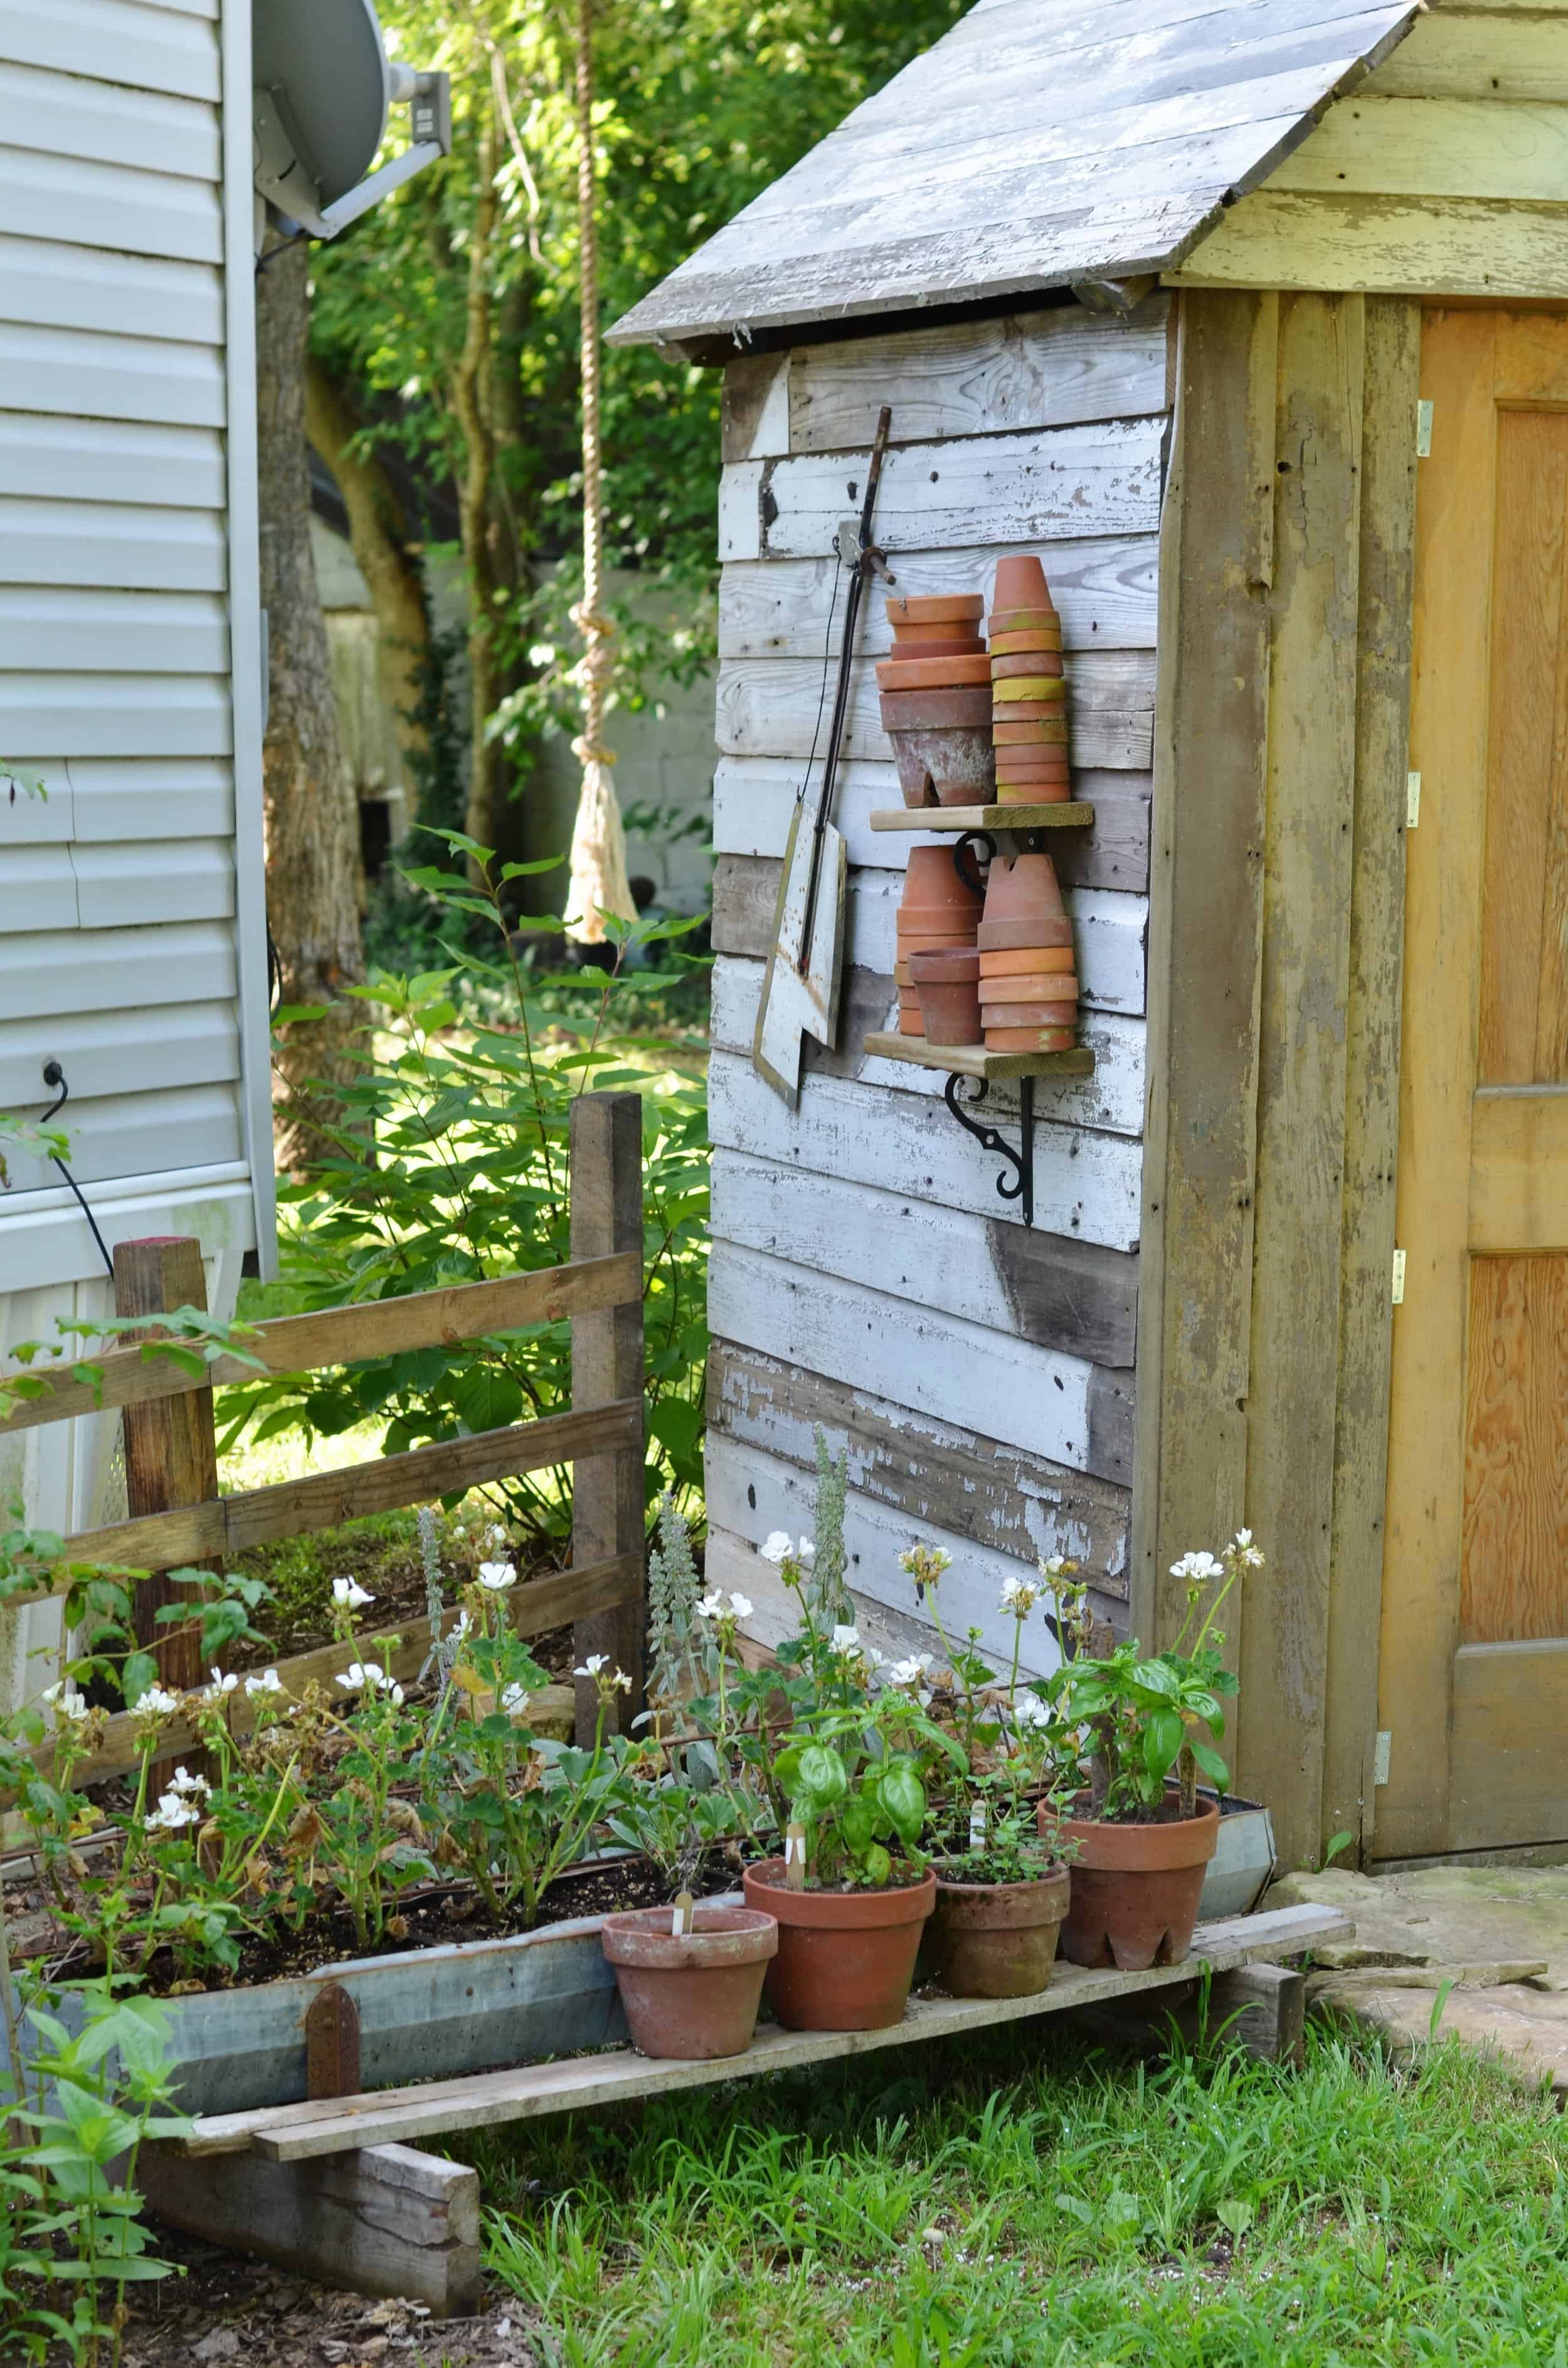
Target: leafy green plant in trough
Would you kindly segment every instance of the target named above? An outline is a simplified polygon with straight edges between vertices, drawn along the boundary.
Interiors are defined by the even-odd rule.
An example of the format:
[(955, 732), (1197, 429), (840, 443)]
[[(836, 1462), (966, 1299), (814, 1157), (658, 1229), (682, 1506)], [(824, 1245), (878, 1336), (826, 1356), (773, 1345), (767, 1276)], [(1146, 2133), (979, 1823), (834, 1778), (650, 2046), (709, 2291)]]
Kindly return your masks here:
[[(381, 1300), (566, 1263), (571, 1255), (569, 1139), (572, 1100), (589, 1088), (634, 1088), (643, 1096), (645, 1329), (649, 1500), (669, 1486), (687, 1504), (699, 1497), (706, 1332), (707, 1106), (700, 1084), (665, 1070), (666, 1048), (625, 1029), (621, 965), (633, 949), (679, 939), (690, 923), (612, 924), (617, 961), (588, 1012), (540, 1011), (536, 977), (517, 961), (504, 892), (550, 865), (505, 864), (459, 832), (437, 833), (475, 875), (424, 869), (407, 876), (443, 913), (489, 924), (498, 949), (494, 962), (465, 955), (446, 969), (352, 989), (368, 1006), (358, 1077), (341, 1091), (343, 1122), (328, 1130), (335, 1148), (314, 1174), (281, 1195), (293, 1214), (282, 1254), (295, 1304), (313, 1309)], [(268, 1377), (225, 1394), (226, 1445), (249, 1425), (256, 1442), (283, 1430), (334, 1436), (375, 1415), (388, 1452), (564, 1411), (570, 1405), (570, 1326), (563, 1320), (488, 1338), (364, 1361), (339, 1372)], [(492, 1502), (539, 1551), (558, 1547), (570, 1525), (570, 1475), (562, 1468), (491, 1486)], [(471, 1026), (457, 1000), (459, 979), (477, 974), (488, 996), (506, 998), (505, 1016)], [(526, 926), (559, 931), (559, 920), (543, 915)]]

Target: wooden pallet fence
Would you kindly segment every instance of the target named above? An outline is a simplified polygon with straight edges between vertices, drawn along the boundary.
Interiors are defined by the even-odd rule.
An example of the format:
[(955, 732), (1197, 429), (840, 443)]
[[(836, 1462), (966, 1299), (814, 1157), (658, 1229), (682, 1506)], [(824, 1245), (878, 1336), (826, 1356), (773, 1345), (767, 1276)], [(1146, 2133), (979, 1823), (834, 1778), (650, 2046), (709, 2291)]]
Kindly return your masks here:
[[(575, 1465), (573, 1568), (529, 1583), (513, 1598), (512, 1624), (525, 1636), (573, 1623), (580, 1646), (612, 1650), (634, 1684), (622, 1715), (634, 1715), (642, 1697), (644, 1585), (641, 1099), (635, 1095), (585, 1095), (572, 1106), (572, 1260), (553, 1269), (267, 1322), (244, 1338), (243, 1349), (270, 1373), (302, 1373), (424, 1348), (447, 1347), (563, 1318), (572, 1324), (573, 1403), (571, 1411), (233, 1496), (195, 1495), (206, 1464), (176, 1443), (211, 1438), (213, 1384), (250, 1378), (256, 1368), (236, 1357), (222, 1358), (198, 1374), (134, 1343), (61, 1372), (49, 1395), (21, 1404), (0, 1434), (117, 1406), (135, 1420), (140, 1452), (131, 1518), (67, 1539), (67, 1558), (153, 1572), (150, 1600), (159, 1600), (159, 1575), (184, 1565), (217, 1565), (254, 1546), (464, 1491), (479, 1484), (562, 1464)], [(150, 1316), (199, 1302), (199, 1246), (167, 1242), (121, 1246), (136, 1253), (137, 1297), (127, 1312)], [(172, 1663), (173, 1638), (159, 1643), (160, 1668), (175, 1684), (190, 1679)], [(578, 1700), (578, 1723), (591, 1734), (595, 1705)]]

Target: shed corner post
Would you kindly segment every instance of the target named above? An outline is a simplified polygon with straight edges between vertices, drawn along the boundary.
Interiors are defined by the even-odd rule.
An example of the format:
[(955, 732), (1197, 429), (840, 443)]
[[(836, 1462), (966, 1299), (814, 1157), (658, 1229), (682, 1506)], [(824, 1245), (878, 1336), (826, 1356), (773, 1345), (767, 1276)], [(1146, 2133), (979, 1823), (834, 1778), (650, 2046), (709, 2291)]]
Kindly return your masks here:
[[(574, 1262), (631, 1252), (642, 1262), (643, 1246), (642, 1099), (636, 1093), (589, 1093), (574, 1099), (571, 1110), (571, 1255)], [(575, 1569), (644, 1553), (644, 1447), (641, 1421), (631, 1443), (609, 1452), (578, 1459), (574, 1473), (573, 1565)], [(643, 1312), (641, 1295), (633, 1303), (572, 1317), (572, 1401), (574, 1413), (630, 1399), (642, 1404), (644, 1382)], [(593, 1654), (605, 1653), (631, 1680), (631, 1693), (618, 1705), (623, 1733), (642, 1705), (646, 1635), (645, 1588), (639, 1588), (633, 1600), (575, 1622), (573, 1648), (579, 1667)], [(576, 1679), (576, 1723), (578, 1742), (591, 1747), (598, 1720), (598, 1691), (592, 1679)]]
[[(124, 1406), (122, 1417), (129, 1517), (152, 1516), (215, 1499), (219, 1494), (213, 1397), (210, 1386)], [(119, 1317), (155, 1316), (187, 1307), (206, 1312), (207, 1293), (201, 1243), (192, 1236), (157, 1236), (118, 1243), (113, 1252), (115, 1309)], [(195, 1622), (165, 1629), (156, 1622), (158, 1611), (175, 1604), (195, 1611), (191, 1593), (171, 1587), (166, 1572), (159, 1571), (136, 1583), (133, 1623), (138, 1643), (154, 1650), (161, 1680), (182, 1691), (195, 1686), (202, 1675), (199, 1629)], [(143, 1337), (156, 1337), (160, 1327), (153, 1321)]]

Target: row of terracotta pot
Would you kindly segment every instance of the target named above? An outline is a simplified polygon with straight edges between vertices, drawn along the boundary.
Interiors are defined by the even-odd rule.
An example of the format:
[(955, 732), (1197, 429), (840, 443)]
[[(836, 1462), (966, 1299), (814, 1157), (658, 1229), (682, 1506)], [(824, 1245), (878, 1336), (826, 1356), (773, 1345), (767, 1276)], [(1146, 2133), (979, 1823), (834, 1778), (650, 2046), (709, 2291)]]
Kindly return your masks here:
[(989, 622), (997, 798), (1001, 803), (1064, 802), (1071, 796), (1061, 619), (1052, 601), (1041, 562), (1034, 556), (1015, 556), (997, 563)]
[(1128, 1825), (1040, 1811), (1041, 1835), (1075, 1853), (1072, 1867), (1058, 1860), (1027, 1882), (991, 1884), (949, 1880), (929, 1868), (918, 1883), (844, 1891), (792, 1889), (778, 1859), (744, 1869), (744, 1907), (700, 1903), (684, 1933), (668, 1907), (607, 1917), (601, 1944), (615, 1972), (634, 2047), (649, 2056), (709, 2059), (741, 2054), (750, 2044), (764, 1992), (778, 2023), (797, 2031), (886, 2029), (902, 2020), (923, 1947), (929, 1977), (953, 1998), (1006, 1998), (1036, 1995), (1047, 1986), (1059, 1945), (1074, 1964), (1131, 1971), (1183, 1961), (1189, 1952), (1205, 1874), (1218, 1838), (1218, 1806), (1202, 1802), (1197, 1817)]
[(925, 1022), (914, 967), (917, 956), (973, 950), (983, 908), (980, 888), (960, 873), (949, 846), (912, 848), (896, 922), (895, 979), (899, 995), (901, 1033), (939, 1042), (973, 1040), (948, 1040)]
[(896, 924), (900, 1031), (943, 1046), (979, 1044), (999, 1051), (1063, 1050), (1074, 1042), (1079, 992), (1073, 954), (1072, 930), (1051, 858), (1038, 852), (992, 860), (983, 896), (960, 874), (948, 848), (913, 848)]
[(985, 605), (982, 596), (888, 596), (887, 612), (893, 634), (892, 655), (877, 666), (881, 722), (892, 741), (906, 805), (988, 803), (995, 795), (995, 770), (991, 725), (990, 662), (981, 626)]

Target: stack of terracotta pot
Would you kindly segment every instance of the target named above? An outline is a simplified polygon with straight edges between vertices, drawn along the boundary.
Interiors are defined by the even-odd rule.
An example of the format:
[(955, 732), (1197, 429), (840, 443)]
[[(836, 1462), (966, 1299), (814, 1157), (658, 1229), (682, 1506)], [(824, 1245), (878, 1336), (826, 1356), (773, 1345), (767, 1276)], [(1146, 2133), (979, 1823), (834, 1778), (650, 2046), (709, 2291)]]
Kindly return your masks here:
[[(978, 1001), (979, 962), (976, 952), (976, 934), (982, 910), (982, 897), (960, 877), (949, 846), (912, 848), (898, 916), (896, 976), (900, 1008), (900, 1033), (942, 1042), (979, 1041)], [(934, 967), (938, 975), (951, 969), (966, 974), (976, 1003), (972, 1034), (954, 1038), (926, 1028), (922, 1017), (922, 989), (912, 967), (918, 956), (922, 969), (937, 955), (945, 959)], [(945, 1006), (941, 1014), (933, 1011), (939, 1026), (945, 1023)], [(930, 984), (946, 983), (937, 974)]]
[(991, 731), (991, 673), (981, 625), (984, 605), (981, 595), (888, 597), (887, 610), (893, 632), (892, 654), (877, 666), (882, 723), (893, 746), (905, 805), (984, 803), (993, 798), (995, 776)]
[(988, 1052), (1045, 1052), (1069, 1049), (1075, 1041), (1078, 996), (1070, 926), (1051, 858), (1026, 852), (1009, 861), (998, 855), (991, 863), (983, 915), (977, 935), (981, 1020)]
[(1070, 797), (1061, 623), (1039, 558), (1016, 556), (998, 563), (990, 620), (992, 700), (997, 802), (1003, 803), (1063, 803)]

